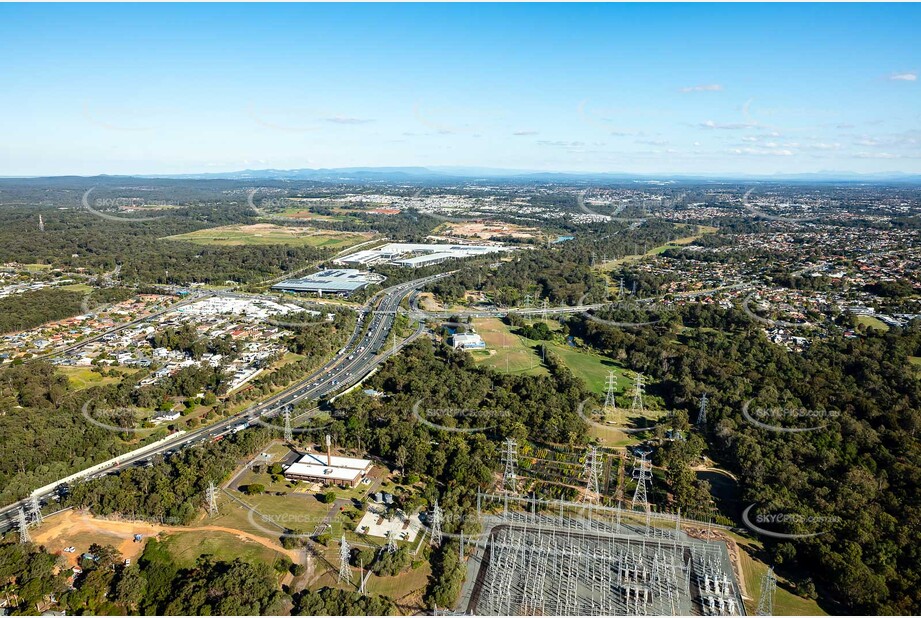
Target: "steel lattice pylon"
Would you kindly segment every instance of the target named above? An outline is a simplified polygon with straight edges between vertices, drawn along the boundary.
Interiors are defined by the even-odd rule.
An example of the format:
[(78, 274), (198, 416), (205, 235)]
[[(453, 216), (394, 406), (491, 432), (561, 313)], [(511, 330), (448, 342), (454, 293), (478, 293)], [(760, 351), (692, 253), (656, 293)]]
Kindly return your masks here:
[(635, 379), (633, 400), (631, 408), (633, 413), (642, 414), (644, 407), (643, 403), (644, 381), (642, 373), (637, 373)]
[(207, 490), (206, 498), (208, 511), (209, 516), (217, 515), (218, 511), (216, 489), (213, 481), (210, 481)]
[(17, 516), (17, 521), (20, 539), (20, 543), (26, 544), (31, 542), (31, 538), (28, 529), (28, 519), (24, 508), (19, 508)]
[(645, 511), (649, 513), (650, 507), (648, 500), (646, 482), (652, 479), (651, 463), (646, 459), (647, 453), (643, 452), (638, 459), (634, 459), (634, 465), (632, 475), (637, 481), (637, 485), (635, 491), (632, 502), (632, 507), (635, 509), (638, 504), (642, 505)]
[(603, 460), (599, 456), (597, 447), (590, 447), (587, 452), (584, 472), (586, 479), (586, 489), (581, 501), (590, 502), (594, 502), (598, 500), (600, 496), (600, 487), (599, 478), (603, 464)]
[(708, 397), (706, 392), (704, 392), (701, 401), (697, 421), (697, 425), (701, 427), (705, 427), (706, 423), (706, 414)]
[(503, 459), (504, 466), (503, 483), (503, 488), (513, 494), (517, 493), (517, 442), (510, 438), (504, 442)]
[(615, 373), (611, 370), (608, 374), (606, 386), (606, 397), (603, 408), (603, 412), (606, 418), (611, 414), (616, 414), (617, 410), (615, 394), (616, 382)]
[(340, 541), (340, 552), (339, 550), (340, 563), (338, 577), (338, 583), (345, 581), (350, 583), (351, 577), (349, 566), (350, 547), (343, 534)]
[(442, 512), (437, 500), (434, 503), (432, 512), (431, 531), (431, 545), (436, 546), (440, 545), (442, 541)]
[(773, 570), (773, 567), (769, 567), (768, 571), (763, 575), (761, 583), (761, 589), (759, 601), (756, 614), (760, 616), (771, 616), (773, 613), (773, 598), (776, 587), (776, 577)]
[(293, 432), (291, 424), (291, 414), (290, 409), (286, 408), (283, 413), (284, 417), (284, 440), (289, 443), (293, 441)]

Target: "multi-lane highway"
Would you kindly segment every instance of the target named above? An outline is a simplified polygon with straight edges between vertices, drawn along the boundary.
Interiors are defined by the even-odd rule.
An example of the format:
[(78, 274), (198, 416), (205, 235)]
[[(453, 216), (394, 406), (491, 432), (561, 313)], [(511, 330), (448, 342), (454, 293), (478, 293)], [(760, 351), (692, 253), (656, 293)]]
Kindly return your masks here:
[[(392, 353), (393, 349), (388, 347), (388, 339), (402, 300), (414, 291), (435, 280), (452, 274), (445, 273), (396, 285), (384, 290), (371, 299), (360, 312), (356, 327), (346, 347), (322, 368), (285, 390), (233, 416), (213, 424), (181, 434), (176, 434), (174, 439), (151, 450), (126, 453), (115, 460), (111, 466), (88, 477), (110, 474), (132, 466), (144, 464), (156, 456), (222, 436), (234, 431), (242, 425), (277, 416), (285, 409), (299, 402), (315, 400), (346, 390), (359, 382)], [(0, 531), (11, 529), (18, 508), (28, 507), (28, 499), (0, 509)], [(35, 496), (42, 502), (46, 501), (55, 489), (45, 489)], [(418, 337), (422, 331), (421, 325), (413, 334), (404, 344)]]

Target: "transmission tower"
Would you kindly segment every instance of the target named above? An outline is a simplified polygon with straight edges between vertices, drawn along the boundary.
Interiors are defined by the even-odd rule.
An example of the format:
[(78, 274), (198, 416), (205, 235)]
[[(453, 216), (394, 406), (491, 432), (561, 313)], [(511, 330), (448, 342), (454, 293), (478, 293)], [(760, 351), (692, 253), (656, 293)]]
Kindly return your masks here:
[(532, 298), (533, 297), (529, 294), (528, 293), (525, 297), (524, 302), (525, 309), (529, 309), (531, 304)]
[(393, 554), (397, 552), (397, 546), (395, 542), (394, 533), (391, 531), (387, 531), (387, 543), (383, 550), (388, 553)]
[(340, 583), (344, 581), (350, 582), (350, 571), (349, 567), (350, 547), (345, 538), (344, 533), (341, 538), (339, 555), (340, 559), (340, 563), (338, 577), (338, 582)]
[(698, 418), (697, 419), (697, 425), (700, 427), (705, 427), (706, 423), (707, 394), (705, 391), (701, 399)]
[(584, 472), (586, 479), (586, 490), (582, 501), (589, 502), (593, 502), (599, 499), (600, 493), (600, 487), (599, 478), (602, 471), (603, 461), (600, 457), (596, 447), (590, 447), (587, 452)]
[(216, 489), (213, 481), (210, 480), (206, 495), (208, 512), (209, 516), (214, 516), (218, 514), (218, 510)]
[(625, 293), (624, 283), (624, 279), (620, 277), (619, 284), (619, 297), (622, 298), (624, 297)]
[(776, 587), (776, 578), (772, 567), (769, 567), (768, 571), (762, 576), (760, 597), (756, 614), (760, 616), (769, 616), (773, 615), (773, 598)]
[(633, 478), (636, 479), (637, 483), (632, 502), (632, 507), (634, 510), (639, 503), (647, 513), (650, 509), (647, 494), (647, 487), (646, 483), (652, 479), (651, 463), (646, 458), (648, 453), (642, 452), (638, 460), (635, 457), (632, 473)]
[(291, 413), (289, 408), (285, 408), (284, 413), (284, 440), (287, 442), (293, 442), (293, 431), (291, 425)]
[(607, 378), (606, 389), (606, 397), (603, 408), (603, 412), (606, 418), (611, 414), (617, 414), (617, 409), (615, 395), (616, 380), (614, 371), (610, 371)]
[(504, 449), (502, 457), (504, 465), (503, 484), (504, 489), (513, 494), (517, 494), (517, 442), (509, 437), (504, 444)]
[(440, 545), (442, 541), (442, 521), (443, 515), (437, 500), (436, 500), (433, 507), (431, 526), (431, 545), (436, 546)]
[(40, 505), (39, 500), (37, 496), (33, 494), (31, 497), (30, 504), (32, 516), (32, 522), (35, 524), (40, 524), (43, 522), (43, 518)]
[(644, 409), (643, 404), (643, 391), (644, 387), (643, 376), (641, 373), (637, 373), (635, 379), (633, 400), (631, 408), (632, 412), (642, 414)]
[(27, 517), (24, 508), (19, 508), (17, 516), (17, 520), (20, 538), (20, 543), (26, 544), (31, 542), (31, 538), (29, 534)]
[(548, 318), (548, 310), (549, 302), (547, 298), (543, 298), (542, 303), (543, 319), (545, 322)]
[(46, 231), (45, 230), (43, 219), (41, 213), (39, 216), (39, 230), (42, 232)]

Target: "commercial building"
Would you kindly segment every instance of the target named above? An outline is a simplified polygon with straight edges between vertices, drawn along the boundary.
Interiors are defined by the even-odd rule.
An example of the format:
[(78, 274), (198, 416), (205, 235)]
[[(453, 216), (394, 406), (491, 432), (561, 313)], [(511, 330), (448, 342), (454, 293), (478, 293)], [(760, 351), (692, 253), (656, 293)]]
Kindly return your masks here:
[(513, 250), (502, 245), (448, 244), (397, 243), (389, 243), (377, 248), (360, 251), (337, 259), (333, 262), (339, 265), (368, 266), (388, 262), (401, 266), (415, 268), (439, 263), (452, 259), (460, 259)]
[(348, 296), (373, 283), (378, 283), (384, 280), (384, 277), (355, 269), (328, 269), (297, 279), (286, 280), (272, 286), (272, 289), (283, 291), (300, 293), (331, 294), (343, 296)]
[(307, 453), (299, 458), (295, 463), (290, 464), (284, 472), (285, 477), (291, 480), (300, 480), (344, 487), (356, 487), (370, 470), (374, 467), (370, 460), (355, 458), (336, 456), (330, 454), (318, 455)]

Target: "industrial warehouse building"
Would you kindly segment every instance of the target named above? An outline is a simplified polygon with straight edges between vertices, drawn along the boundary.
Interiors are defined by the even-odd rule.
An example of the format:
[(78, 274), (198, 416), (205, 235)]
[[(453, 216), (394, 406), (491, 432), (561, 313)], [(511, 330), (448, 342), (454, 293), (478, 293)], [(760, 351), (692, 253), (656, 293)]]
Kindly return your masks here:
[(513, 250), (500, 245), (432, 244), (411, 243), (390, 243), (376, 248), (360, 251), (334, 260), (334, 264), (350, 266), (371, 266), (377, 264), (389, 262), (395, 265), (412, 268), (416, 268), (440, 263), (448, 260), (479, 256)]
[(299, 458), (295, 463), (290, 464), (284, 472), (285, 479), (294, 480), (301, 480), (329, 485), (355, 488), (373, 467), (371, 460), (355, 458), (307, 453)]
[(480, 335), (475, 333), (457, 333), (452, 336), (452, 344), (455, 349), (471, 350), (472, 349), (485, 349), (486, 345)]
[(289, 292), (304, 293), (314, 293), (319, 295), (328, 294), (347, 296), (373, 283), (378, 283), (384, 280), (382, 276), (367, 272), (360, 271), (356, 269), (328, 269), (297, 279), (286, 280), (272, 286), (272, 289)]

